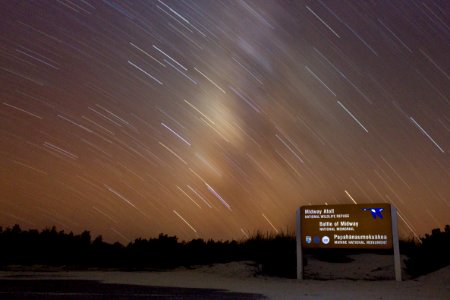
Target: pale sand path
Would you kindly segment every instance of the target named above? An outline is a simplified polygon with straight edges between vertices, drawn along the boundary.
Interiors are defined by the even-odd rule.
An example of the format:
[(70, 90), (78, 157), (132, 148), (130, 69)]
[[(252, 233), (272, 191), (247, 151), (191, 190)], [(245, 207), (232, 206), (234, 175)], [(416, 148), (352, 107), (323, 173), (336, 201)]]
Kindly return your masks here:
[[(414, 280), (407, 280), (400, 282), (385, 279), (380, 281), (339, 279), (333, 280), (315, 280), (309, 279), (302, 281), (297, 280), (254, 275), (256, 268), (244, 262), (199, 267), (194, 269), (180, 269), (164, 272), (120, 272), (108, 271), (32, 272), (0, 272), (0, 279), (15, 275), (26, 276), (42, 279), (77, 279), (98, 280), (107, 283), (133, 284), (142, 285), (221, 289), (238, 292), (263, 294), (270, 299), (407, 299), (450, 299), (450, 266), (428, 275)], [(311, 261), (305, 271), (314, 274), (321, 273), (332, 277), (345, 278), (353, 276), (363, 276), (357, 270), (366, 271), (365, 278), (370, 278), (371, 273), (376, 278), (393, 277), (389, 257), (378, 257), (381, 261), (373, 261), (377, 258), (370, 255), (359, 255), (353, 263), (336, 264)], [(371, 265), (367, 268), (368, 261), (372, 262), (377, 267), (370, 272)], [(381, 262), (386, 262), (384, 266)]]

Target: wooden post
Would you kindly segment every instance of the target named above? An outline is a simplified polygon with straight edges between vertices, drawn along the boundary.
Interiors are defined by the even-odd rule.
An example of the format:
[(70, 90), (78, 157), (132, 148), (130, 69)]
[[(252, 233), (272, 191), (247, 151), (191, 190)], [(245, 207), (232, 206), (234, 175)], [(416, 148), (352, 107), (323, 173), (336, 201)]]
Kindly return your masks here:
[(298, 208), (296, 212), (296, 244), (297, 264), (297, 279), (299, 280), (303, 280), (303, 253), (302, 249), (301, 230), (301, 208)]
[(392, 234), (392, 239), (394, 254), (394, 260), (395, 280), (398, 281), (402, 281), (401, 262), (400, 256), (399, 241), (398, 233), (397, 214), (397, 210), (391, 203), (391, 212)]

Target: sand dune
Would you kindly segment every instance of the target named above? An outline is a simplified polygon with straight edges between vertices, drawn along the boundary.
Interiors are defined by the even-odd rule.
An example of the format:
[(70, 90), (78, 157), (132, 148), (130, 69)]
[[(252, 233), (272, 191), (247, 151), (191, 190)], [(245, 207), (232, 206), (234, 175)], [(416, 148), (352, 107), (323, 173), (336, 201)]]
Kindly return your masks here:
[(411, 299), (450, 299), (450, 266), (416, 279), (405, 278), (402, 282), (393, 281), (392, 257), (388, 256), (369, 254), (349, 256), (353, 262), (341, 263), (329, 263), (310, 258), (305, 269), (305, 274), (308, 279), (301, 281), (259, 275), (259, 267), (251, 262), (236, 262), (206, 266), (201, 266), (189, 269), (183, 268), (165, 272), (115, 272), (111, 271), (55, 272), (0, 272), (0, 279), (20, 274), (23, 278), (30, 277), (44, 279), (49, 279), (53, 278), (98, 280), (107, 283), (113, 283), (181, 287), (223, 289), (235, 292), (254, 293), (262, 294), (270, 299)]

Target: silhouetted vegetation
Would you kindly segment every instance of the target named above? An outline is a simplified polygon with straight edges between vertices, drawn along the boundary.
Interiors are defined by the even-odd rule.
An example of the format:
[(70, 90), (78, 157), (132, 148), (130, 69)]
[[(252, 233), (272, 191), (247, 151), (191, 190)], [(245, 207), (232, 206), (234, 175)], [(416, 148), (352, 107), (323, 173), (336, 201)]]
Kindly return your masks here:
[[(197, 239), (186, 242), (180, 242), (177, 237), (161, 234), (156, 238), (145, 239), (139, 238), (125, 246), (119, 243), (110, 244), (106, 242), (99, 236), (92, 240), (90, 232), (85, 231), (78, 235), (58, 230), (54, 227), (40, 231), (36, 230), (22, 230), (18, 225), (3, 230), (0, 226), (0, 267), (45, 265), (68, 269), (107, 268), (126, 270), (161, 270), (170, 269), (181, 266), (206, 265), (216, 263), (224, 263), (234, 261), (253, 261), (259, 266), (259, 270), (264, 274), (292, 278), (296, 277), (296, 242), (294, 234), (283, 233), (275, 235), (257, 233), (248, 239), (241, 241), (220, 241)], [(419, 245), (413, 241), (400, 241), (401, 253), (408, 256), (406, 263), (409, 272), (414, 276), (430, 272), (450, 264), (450, 226), (446, 225), (444, 232), (438, 229), (433, 230), (431, 235), (425, 235)], [(349, 262), (347, 255), (368, 252), (364, 250), (332, 249), (314, 249), (306, 252), (313, 253), (316, 258), (330, 262)], [(372, 251), (381, 254), (392, 254), (391, 250)]]
[(296, 239), (295, 234), (282, 233), (280, 234), (264, 235), (258, 232), (257, 234), (246, 240), (241, 244), (247, 260), (252, 260), (256, 262), (260, 265), (260, 269), (262, 273), (275, 276), (292, 278), (296, 278)]
[(431, 235), (427, 234), (421, 239), (421, 243), (412, 249), (409, 255), (409, 259), (405, 261), (407, 267), (407, 271), (413, 276), (419, 276), (436, 270), (446, 266), (450, 265), (450, 226), (446, 225), (443, 232), (439, 229), (433, 229)]
[(184, 266), (203, 265), (208, 264), (247, 260), (255, 261), (264, 272), (282, 275), (289, 269), (291, 276), (295, 276), (295, 238), (284, 234), (275, 236), (258, 234), (245, 241), (220, 241), (197, 239), (186, 242), (180, 242), (177, 237), (161, 234), (156, 238), (145, 239), (139, 238), (125, 246), (119, 243), (110, 244), (106, 242), (99, 236), (92, 240), (90, 232), (85, 231), (78, 235), (58, 230), (54, 227), (40, 231), (36, 230), (22, 230), (19, 225), (3, 230), (0, 226), (0, 267), (44, 265), (49, 266), (62, 267), (66, 269), (109, 268), (125, 270), (161, 270)]

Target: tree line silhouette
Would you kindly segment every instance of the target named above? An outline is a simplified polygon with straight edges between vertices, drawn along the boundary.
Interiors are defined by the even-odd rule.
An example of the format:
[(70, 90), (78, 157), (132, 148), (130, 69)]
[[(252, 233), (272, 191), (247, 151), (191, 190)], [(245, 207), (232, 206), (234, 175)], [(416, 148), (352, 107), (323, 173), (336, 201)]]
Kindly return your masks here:
[(39, 231), (34, 229), (22, 230), (19, 225), (15, 225), (11, 228), (0, 229), (0, 269), (13, 265), (27, 266), (36, 265), (56, 266), (70, 269), (103, 268), (114, 268), (124, 270), (158, 270), (175, 268), (181, 266), (189, 267), (195, 265), (202, 265), (249, 260), (259, 265), (262, 272), (282, 275), (295, 276), (295, 261), (296, 257), (295, 246), (295, 236), (286, 234), (272, 235), (264, 235), (259, 233), (244, 241), (222, 241), (195, 239), (188, 242), (179, 241), (177, 237), (161, 234), (156, 238), (145, 239), (141, 238), (136, 239), (125, 246), (119, 243), (107, 243), (99, 235), (93, 240), (89, 231), (85, 231), (80, 234), (67, 233), (63, 231), (59, 231), (54, 227)]
[[(56, 227), (49, 228), (39, 231), (34, 229), (22, 230), (18, 224), (12, 227), (4, 229), (0, 227), (0, 269), (13, 265), (28, 266), (39, 265), (63, 267), (69, 269), (108, 268), (124, 270), (161, 270), (175, 268), (181, 266), (189, 267), (195, 265), (203, 265), (236, 261), (252, 261), (259, 266), (259, 270), (265, 274), (292, 278), (296, 277), (296, 244), (295, 235), (283, 233), (275, 235), (257, 233), (248, 239), (240, 241), (221, 241), (194, 239), (188, 242), (179, 241), (177, 237), (161, 234), (156, 238), (145, 239), (141, 238), (136, 239), (125, 246), (119, 243), (107, 243), (99, 235), (93, 240), (89, 231), (85, 231), (80, 234), (67, 233), (63, 231), (57, 231)], [(446, 225), (444, 231), (434, 229), (431, 235), (427, 234), (421, 239), (421, 243), (417, 243), (412, 240), (400, 242), (401, 252), (409, 257), (405, 262), (409, 273), (414, 276), (418, 276), (433, 271), (450, 264), (450, 226)], [(349, 254), (358, 253), (358, 250), (336, 251), (339, 249), (322, 249), (326, 251), (315, 251), (316, 255), (331, 262), (345, 262), (345, 256)], [(379, 253), (392, 253), (388, 251), (378, 251)]]
[(421, 238), (421, 243), (418, 245), (414, 243), (410, 243), (409, 246), (408, 258), (405, 262), (408, 272), (415, 277), (432, 272), (446, 266), (450, 265), (450, 225), (446, 225), (443, 232), (440, 228), (433, 229), (431, 234), (425, 234), (425, 236)]

